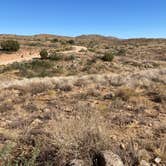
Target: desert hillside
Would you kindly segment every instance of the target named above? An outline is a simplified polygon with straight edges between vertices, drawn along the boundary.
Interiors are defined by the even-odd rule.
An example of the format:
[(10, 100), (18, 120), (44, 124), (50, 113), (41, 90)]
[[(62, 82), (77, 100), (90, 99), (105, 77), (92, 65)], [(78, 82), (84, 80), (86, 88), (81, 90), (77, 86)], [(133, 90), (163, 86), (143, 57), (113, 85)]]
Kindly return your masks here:
[[(108, 37), (97, 35), (84, 35), (76, 37), (70, 37), (44, 34), (29, 36), (6, 35), (0, 34), (0, 41), (1, 43), (7, 40), (16, 40), (20, 45), (19, 50), (13, 52), (0, 49), (0, 165), (5, 166), (96, 166), (166, 166), (166, 39), (119, 39), (115, 37)], [(42, 57), (41, 50), (48, 53)]]

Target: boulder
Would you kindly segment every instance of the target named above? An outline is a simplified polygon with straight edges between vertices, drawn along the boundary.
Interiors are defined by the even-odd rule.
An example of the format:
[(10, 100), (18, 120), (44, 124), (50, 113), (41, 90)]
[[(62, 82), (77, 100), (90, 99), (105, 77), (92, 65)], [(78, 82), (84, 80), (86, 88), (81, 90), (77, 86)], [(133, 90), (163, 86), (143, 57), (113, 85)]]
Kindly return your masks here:
[(124, 166), (124, 165), (120, 157), (116, 154), (115, 154), (111, 151), (101, 151), (103, 152), (96, 153), (93, 157), (93, 165), (96, 166)]

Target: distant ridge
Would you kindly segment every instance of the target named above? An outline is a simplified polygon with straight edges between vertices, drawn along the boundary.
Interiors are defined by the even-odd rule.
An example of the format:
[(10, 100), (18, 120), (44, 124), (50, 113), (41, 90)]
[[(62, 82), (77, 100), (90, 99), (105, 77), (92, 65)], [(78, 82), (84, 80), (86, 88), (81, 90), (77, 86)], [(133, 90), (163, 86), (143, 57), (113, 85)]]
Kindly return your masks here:
[(81, 39), (89, 39), (94, 40), (92, 39), (101, 40), (118, 40), (120, 39), (115, 37), (109, 36), (104, 36), (96, 34), (90, 34), (88, 35), (81, 35), (76, 37), (76, 38)]
[(161, 41), (166, 40), (166, 38), (146, 38), (142, 37), (138, 38), (133, 38), (123, 39), (112, 36), (107, 36), (96, 34), (85, 34), (73, 37), (71, 36), (67, 36), (52, 34), (46, 34), (42, 33), (40, 34), (28, 35), (6, 34), (0, 34), (0, 37), (6, 39), (10, 38), (13, 39), (17, 39), (15, 40), (19, 39), (30, 38), (36, 39), (34, 38), (39, 39), (47, 39), (45, 38), (52, 39), (56, 38), (59, 39), (63, 39), (61, 40), (65, 39), (68, 40), (72, 39), (83, 40), (87, 40), (91, 41), (89, 40), (102, 41), (111, 41), (115, 42), (122, 41), (126, 41), (130, 42), (135, 41), (133, 42), (138, 41), (152, 41), (157, 40)]
[(0, 36), (13, 37), (29, 37), (44, 38), (69, 38), (84, 39), (93, 39), (91, 40), (95, 39), (98, 40), (105, 39), (103, 40), (108, 39), (114, 40), (118, 40), (120, 39), (112, 36), (106, 36), (95, 34), (82, 35), (73, 37), (69, 36), (58, 35), (52, 34), (39, 34), (29, 35), (25, 35), (9, 34), (0, 34)]

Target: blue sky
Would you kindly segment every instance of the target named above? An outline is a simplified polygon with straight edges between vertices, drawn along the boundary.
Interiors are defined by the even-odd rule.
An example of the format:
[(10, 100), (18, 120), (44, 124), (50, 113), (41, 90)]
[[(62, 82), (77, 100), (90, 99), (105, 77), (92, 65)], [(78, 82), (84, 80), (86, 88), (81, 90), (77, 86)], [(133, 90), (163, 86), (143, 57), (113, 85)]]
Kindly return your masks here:
[(27, 35), (43, 33), (57, 34), (61, 35), (74, 36), (82, 34), (100, 34), (110, 36), (114, 36), (122, 38), (145, 37), (161, 37), (166, 38), (166, 0), (0, 0), (0, 33), (17, 34), (25, 34)]

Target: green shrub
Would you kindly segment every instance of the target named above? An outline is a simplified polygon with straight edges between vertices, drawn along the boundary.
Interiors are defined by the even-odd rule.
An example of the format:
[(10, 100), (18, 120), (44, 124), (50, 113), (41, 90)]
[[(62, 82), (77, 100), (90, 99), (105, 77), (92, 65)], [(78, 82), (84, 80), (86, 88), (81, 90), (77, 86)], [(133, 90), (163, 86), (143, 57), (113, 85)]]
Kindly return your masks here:
[(78, 52), (86, 52), (86, 50), (84, 49), (82, 49)]
[(75, 55), (70, 55), (66, 57), (65, 58), (66, 61), (70, 61), (75, 60), (76, 56), (75, 58)]
[(95, 49), (93, 48), (88, 48), (88, 51), (93, 52), (95, 52)]
[(48, 53), (46, 49), (44, 49), (40, 51), (40, 55), (41, 59), (47, 59), (48, 57)]
[(103, 61), (107, 61), (111, 62), (114, 58), (114, 52), (106, 52), (102, 58)]
[(32, 42), (34, 43), (29, 43), (28, 46), (42, 46), (42, 44), (38, 42)]
[(60, 43), (63, 45), (67, 44), (66, 43), (66, 41), (64, 40), (60, 40)]
[(29, 68), (33, 70), (40, 70), (41, 68), (46, 69), (47, 69), (52, 67), (52, 63), (49, 61), (34, 60), (33, 60), (31, 63), (27, 63), (27, 67), (29, 70)]
[(73, 45), (75, 44), (75, 41), (73, 40), (68, 40), (67, 43)]
[(59, 41), (57, 38), (55, 38), (50, 41), (53, 43), (55, 43)]
[(17, 41), (11, 40), (5, 40), (7, 41), (3, 41), (2, 40), (1, 45), (2, 50), (7, 51), (13, 51), (11, 52), (15, 51), (14, 52), (19, 50), (20, 49), (20, 45)]
[(54, 51), (50, 54), (49, 58), (50, 60), (54, 60), (57, 61), (63, 59), (63, 56), (59, 54), (56, 54), (58, 53)]

